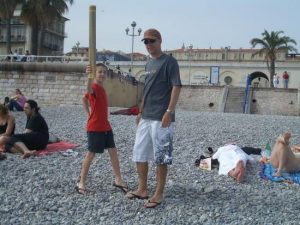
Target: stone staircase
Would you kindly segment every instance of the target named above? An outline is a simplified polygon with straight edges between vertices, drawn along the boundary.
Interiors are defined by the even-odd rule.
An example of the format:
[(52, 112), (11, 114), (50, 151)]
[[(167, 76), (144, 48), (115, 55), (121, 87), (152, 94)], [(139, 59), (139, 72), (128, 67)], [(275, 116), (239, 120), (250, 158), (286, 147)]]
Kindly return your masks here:
[(243, 113), (243, 106), (244, 102), (245, 88), (237, 87), (228, 87), (228, 91), (224, 109), (225, 114), (226, 113)]

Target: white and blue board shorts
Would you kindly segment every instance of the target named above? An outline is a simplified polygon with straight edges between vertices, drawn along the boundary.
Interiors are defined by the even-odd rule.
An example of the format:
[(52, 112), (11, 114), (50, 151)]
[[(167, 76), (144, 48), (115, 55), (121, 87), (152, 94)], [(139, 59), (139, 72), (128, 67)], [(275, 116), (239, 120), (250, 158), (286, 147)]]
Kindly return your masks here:
[(173, 121), (170, 126), (165, 128), (161, 127), (161, 121), (157, 121), (141, 119), (138, 125), (137, 129), (135, 142), (133, 152), (133, 162), (143, 162), (154, 161), (156, 165), (171, 165), (172, 163), (173, 142), (173, 138), (175, 126), (175, 124)]

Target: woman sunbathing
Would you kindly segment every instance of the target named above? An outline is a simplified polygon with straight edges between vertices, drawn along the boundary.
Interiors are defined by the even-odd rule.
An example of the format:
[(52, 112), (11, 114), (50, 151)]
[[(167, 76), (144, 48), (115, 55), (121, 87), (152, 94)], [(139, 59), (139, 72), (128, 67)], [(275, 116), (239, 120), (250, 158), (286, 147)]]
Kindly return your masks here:
[(277, 177), (281, 176), (281, 172), (296, 172), (300, 171), (300, 158), (296, 156), (289, 145), (289, 140), (291, 137), (291, 133), (288, 132), (283, 134), (278, 137), (274, 146), (273, 147), (270, 161), (272, 166), (277, 169), (277, 172), (273, 175)]
[(236, 145), (230, 144), (222, 147), (218, 148), (217, 152), (212, 156), (213, 159), (217, 159), (219, 162), (219, 175), (228, 175), (233, 178), (239, 183), (243, 182), (245, 177), (246, 165), (248, 160), (254, 160), (249, 156), (239, 147)]

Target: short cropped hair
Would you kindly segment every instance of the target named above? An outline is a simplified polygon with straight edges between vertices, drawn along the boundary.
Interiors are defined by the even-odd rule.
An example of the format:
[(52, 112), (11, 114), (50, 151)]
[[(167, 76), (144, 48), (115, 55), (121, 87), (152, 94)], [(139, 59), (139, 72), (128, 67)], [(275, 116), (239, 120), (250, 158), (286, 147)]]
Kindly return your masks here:
[(107, 71), (108, 69), (108, 68), (105, 64), (101, 63), (97, 63), (96, 66), (97, 67), (102, 67), (106, 69)]

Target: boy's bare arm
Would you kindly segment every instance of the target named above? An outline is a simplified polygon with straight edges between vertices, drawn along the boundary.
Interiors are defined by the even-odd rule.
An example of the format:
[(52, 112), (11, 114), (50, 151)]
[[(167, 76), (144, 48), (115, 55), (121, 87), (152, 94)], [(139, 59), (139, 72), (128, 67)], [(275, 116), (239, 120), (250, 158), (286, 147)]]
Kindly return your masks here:
[(94, 93), (93, 92), (92, 86), (93, 82), (93, 79), (89, 78), (88, 77), (87, 86), (87, 92), (90, 94)]
[(92, 69), (90, 65), (89, 64), (86, 68), (86, 73), (88, 77), (87, 86), (87, 92), (91, 94), (93, 93), (92, 85), (93, 83), (93, 78), (89, 78), (91, 77), (89, 76), (92, 71)]
[(87, 114), (88, 118), (90, 116), (90, 112), (88, 99), (84, 96), (82, 99), (83, 106), (84, 110)]

